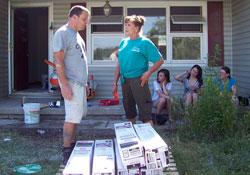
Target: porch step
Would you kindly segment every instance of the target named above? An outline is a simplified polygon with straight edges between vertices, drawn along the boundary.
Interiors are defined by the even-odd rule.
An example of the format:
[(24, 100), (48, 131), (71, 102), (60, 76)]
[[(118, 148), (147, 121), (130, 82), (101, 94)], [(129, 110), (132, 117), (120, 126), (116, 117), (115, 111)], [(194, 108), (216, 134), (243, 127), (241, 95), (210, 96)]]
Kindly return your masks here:
[[(89, 101), (88, 102), (89, 106), (88, 107), (88, 111), (87, 116), (83, 119), (88, 120), (101, 120), (99, 119), (108, 120), (122, 120), (125, 113), (124, 112), (123, 105), (122, 107), (121, 100), (119, 105), (107, 106), (99, 106), (98, 104), (99, 100), (98, 99), (94, 99)], [(63, 101), (59, 99), (43, 98), (28, 98), (25, 103), (40, 103), (42, 108), (40, 111), (40, 120), (62, 120), (65, 118), (65, 114), (64, 105)], [(24, 116), (24, 111), (21, 105), (21, 101), (20, 98), (7, 98), (0, 100), (0, 119), (16, 119), (23, 120)], [(47, 106), (49, 102), (53, 102), (57, 101), (60, 100), (61, 104), (62, 105), (58, 108), (51, 108)]]
[[(26, 124), (22, 121), (13, 119), (0, 119), (0, 131), (2, 132), (6, 131), (7, 132), (14, 131), (20, 133), (20, 134), (31, 135), (57, 136), (61, 136), (62, 135), (64, 120), (43, 120), (36, 124)], [(114, 127), (113, 127), (115, 123), (125, 122), (122, 120), (89, 120), (83, 119), (81, 123), (77, 125), (77, 130), (78, 134), (81, 139), (105, 138), (111, 138), (115, 137)]]

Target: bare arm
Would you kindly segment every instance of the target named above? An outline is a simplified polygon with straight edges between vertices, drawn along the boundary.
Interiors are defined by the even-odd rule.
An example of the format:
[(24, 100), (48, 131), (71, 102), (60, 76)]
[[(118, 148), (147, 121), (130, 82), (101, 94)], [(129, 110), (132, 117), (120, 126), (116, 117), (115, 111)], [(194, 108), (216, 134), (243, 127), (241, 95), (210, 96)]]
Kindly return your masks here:
[(66, 77), (65, 70), (64, 59), (65, 55), (63, 50), (62, 50), (58, 52), (56, 52), (54, 53), (54, 57), (56, 65), (56, 69), (61, 85), (61, 89), (62, 95), (65, 99), (70, 100), (72, 100), (73, 93), (71, 88), (69, 87)]
[(116, 68), (114, 81), (112, 91), (113, 94), (116, 93), (118, 88), (117, 85), (120, 75), (120, 68), (119, 61), (117, 61), (117, 63)]
[(145, 83), (147, 83), (149, 78), (153, 72), (154, 72), (158, 69), (159, 69), (160, 66), (164, 63), (163, 58), (161, 58), (156, 62), (154, 63), (153, 67), (146, 72), (144, 73), (143, 74), (141, 78), (142, 82), (141, 80), (141, 86), (143, 87)]
[(237, 92), (237, 90), (236, 85), (233, 85), (232, 88), (233, 95), (236, 96)]
[(175, 76), (174, 75), (174, 79), (180, 82), (183, 82), (183, 76), (185, 75), (189, 75), (189, 72), (187, 71), (184, 72), (179, 74)]
[(160, 97), (163, 97), (169, 99), (169, 95), (166, 94), (161, 92), (160, 90), (155, 91), (157, 92)]
[(170, 94), (170, 90), (167, 90), (166, 88), (166, 84), (167, 86), (166, 79), (163, 83), (163, 91), (165, 95), (169, 96)]

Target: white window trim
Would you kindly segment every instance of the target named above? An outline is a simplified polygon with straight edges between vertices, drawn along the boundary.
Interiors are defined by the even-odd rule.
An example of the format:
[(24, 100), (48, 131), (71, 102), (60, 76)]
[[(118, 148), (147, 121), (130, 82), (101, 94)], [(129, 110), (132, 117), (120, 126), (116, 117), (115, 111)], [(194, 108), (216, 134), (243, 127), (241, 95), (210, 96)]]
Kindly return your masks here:
[[(156, 1), (134, 2), (128, 1), (130, 2), (111, 2), (111, 6), (122, 6), (123, 8), (123, 13), (124, 17), (127, 16), (127, 8), (166, 8), (166, 20), (167, 18), (166, 25), (166, 35), (167, 49), (166, 47), (167, 52), (166, 57), (168, 58), (163, 62), (169, 66), (167, 67), (182, 66), (187, 66), (190, 64), (191, 67), (194, 64), (199, 64), (202, 66), (206, 66), (208, 63), (207, 57), (208, 51), (208, 42), (207, 23), (203, 24), (203, 33), (171, 33), (170, 30), (170, 7), (173, 6), (200, 6), (202, 9), (202, 17), (207, 21), (207, 1), (189, 2), (184, 1), (186, 2), (181, 1), (177, 2)], [(201, 37), (201, 60), (172, 60), (172, 46), (171, 41), (173, 36), (186, 36), (197, 36)], [(116, 64), (116, 61), (99, 61), (97, 62), (92, 59), (92, 52), (91, 48), (94, 46), (90, 45), (92, 46), (87, 48), (87, 52), (88, 60), (90, 64), (96, 64), (96, 63), (104, 65), (112, 65)], [(87, 4), (87, 8), (91, 10), (91, 7), (100, 7), (104, 5), (104, 2), (88, 2)], [(92, 43), (92, 36), (96, 35), (98, 34), (91, 34), (91, 27), (89, 24), (87, 27), (87, 43)], [(125, 33), (124, 31), (123, 35), (124, 39), (126, 37)], [(152, 65), (152, 63), (149, 64)]]
[(171, 20), (173, 23), (174, 24), (206, 24), (206, 22), (204, 18), (200, 15), (171, 15)]
[[(167, 45), (168, 43), (169, 47), (167, 47), (167, 59), (165, 62), (170, 64), (171, 65), (175, 66), (176, 65), (185, 65), (190, 64), (190, 66), (194, 64), (199, 64), (202, 66), (206, 66), (208, 61), (207, 59), (208, 47), (207, 25), (207, 23), (204, 23), (202, 26), (202, 33), (198, 33), (190, 32), (191, 33), (184, 32), (186, 33), (180, 32), (170, 32), (170, 19), (171, 21), (170, 8), (172, 6), (198, 6), (202, 8), (202, 15), (201, 15), (206, 21), (207, 19), (207, 3), (205, 2), (201, 2), (191, 3), (191, 2), (186, 4), (182, 2), (183, 3), (174, 2), (176, 3), (172, 3), (168, 6), (167, 13)], [(200, 37), (201, 39), (201, 46), (200, 44), (201, 52), (201, 60), (173, 60), (172, 45), (172, 38), (174, 37)]]

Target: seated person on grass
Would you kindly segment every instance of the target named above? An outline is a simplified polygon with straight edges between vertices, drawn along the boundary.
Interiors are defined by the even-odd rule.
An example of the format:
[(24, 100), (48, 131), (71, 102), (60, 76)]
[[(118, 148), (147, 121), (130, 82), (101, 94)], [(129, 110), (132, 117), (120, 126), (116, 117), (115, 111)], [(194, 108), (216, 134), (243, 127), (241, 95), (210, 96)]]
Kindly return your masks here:
[[(153, 103), (153, 107), (157, 109), (156, 118), (156, 122), (158, 117), (159, 118), (161, 113), (164, 108), (166, 108), (168, 113), (169, 121), (172, 122), (174, 121), (171, 116), (171, 110), (170, 101), (170, 97), (169, 97), (172, 86), (172, 84), (170, 81), (170, 75), (168, 70), (166, 69), (162, 69), (158, 71), (157, 76), (157, 80), (154, 81), (154, 93), (152, 99)], [(166, 121), (166, 119), (164, 123), (164, 120), (162, 123), (163, 125)]]
[(197, 101), (199, 96), (200, 90), (201, 92), (203, 88), (202, 69), (199, 65), (195, 65), (190, 69), (190, 73), (189, 71), (186, 71), (175, 76), (174, 79), (184, 84), (184, 93), (181, 100), (182, 104), (188, 105), (193, 103)]
[(226, 67), (222, 67), (219, 72), (219, 78), (214, 80), (216, 81), (215, 82), (219, 84), (219, 86), (221, 94), (225, 91), (225, 89), (229, 92), (232, 97), (232, 101), (236, 104), (238, 104), (238, 99), (236, 95), (237, 93), (236, 83), (234, 79), (232, 77), (231, 79), (230, 72), (230, 68), (229, 68), (225, 66)]

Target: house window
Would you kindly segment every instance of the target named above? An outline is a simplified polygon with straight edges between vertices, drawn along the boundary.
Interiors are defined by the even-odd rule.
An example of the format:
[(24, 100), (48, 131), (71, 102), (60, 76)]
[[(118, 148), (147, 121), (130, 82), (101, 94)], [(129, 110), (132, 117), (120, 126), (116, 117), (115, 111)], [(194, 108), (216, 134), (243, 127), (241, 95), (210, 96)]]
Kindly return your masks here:
[[(202, 14), (201, 7), (170, 7), (170, 15), (173, 16), (200, 16)], [(173, 32), (197, 32), (201, 33), (202, 31), (202, 24), (185, 24), (185, 22), (184, 20), (182, 24), (174, 24), (173, 18), (171, 18), (172, 20), (171, 19), (170, 31)]]
[(104, 35), (97, 35), (99, 36), (94, 36), (92, 37), (93, 53), (92, 58), (93, 56), (94, 60), (114, 61), (118, 61), (116, 60), (112, 60), (112, 58), (110, 56), (114, 50), (116, 50), (120, 43), (122, 39), (122, 36), (118, 35), (108, 35), (110, 36)]
[(203, 28), (203, 24), (206, 24), (205, 20), (202, 16), (202, 8), (198, 6), (190, 7), (191, 6), (186, 7), (180, 6), (174, 6), (170, 7), (170, 33), (171, 47), (172, 53), (171, 57), (173, 61), (184, 60), (202, 61), (202, 46)]
[(115, 61), (110, 58), (110, 56), (114, 50), (118, 47), (124, 35), (123, 24), (123, 8), (121, 7), (112, 7), (112, 11), (110, 16), (106, 17), (103, 12), (103, 7), (92, 7), (91, 10), (91, 22), (90, 20), (91, 27), (92, 49), (92, 60), (95, 61)]
[(201, 50), (200, 46), (201, 44), (200, 37), (172, 37), (172, 46), (173, 60), (200, 60), (201, 56)]
[(162, 55), (165, 60), (166, 58), (166, 53), (167, 55), (166, 49), (167, 45), (166, 38), (166, 8), (129, 8), (127, 9), (127, 13), (130, 17), (130, 15), (141, 15), (146, 17), (146, 21), (142, 29), (143, 31), (143, 35), (150, 39), (156, 46), (158, 48)]

